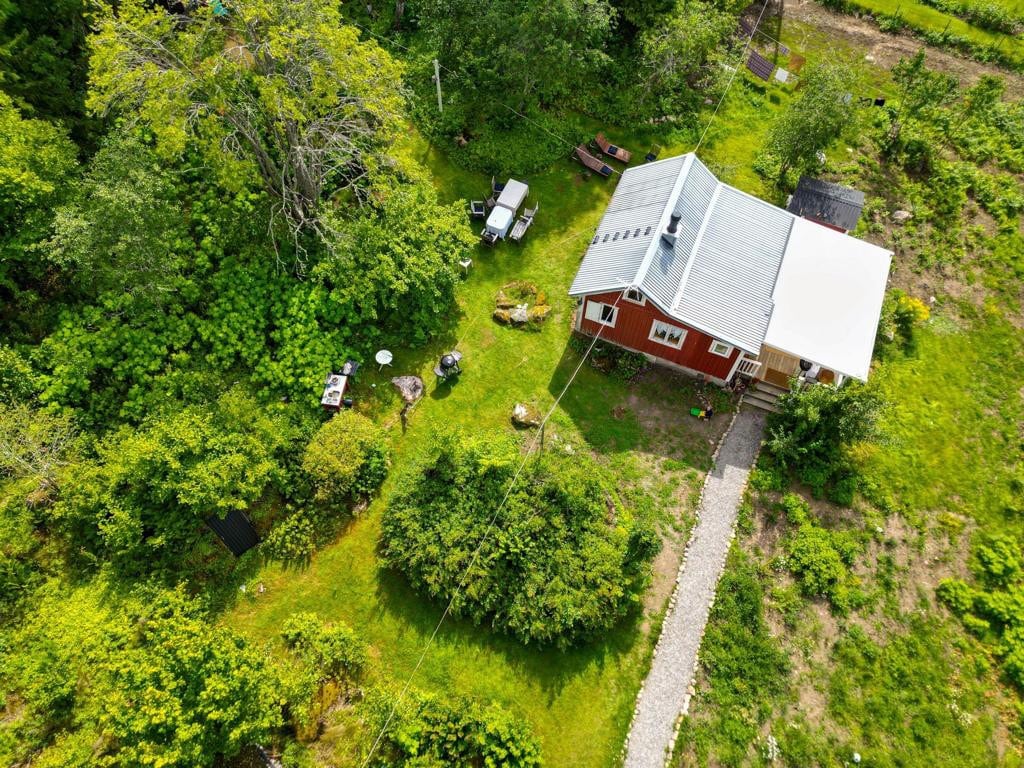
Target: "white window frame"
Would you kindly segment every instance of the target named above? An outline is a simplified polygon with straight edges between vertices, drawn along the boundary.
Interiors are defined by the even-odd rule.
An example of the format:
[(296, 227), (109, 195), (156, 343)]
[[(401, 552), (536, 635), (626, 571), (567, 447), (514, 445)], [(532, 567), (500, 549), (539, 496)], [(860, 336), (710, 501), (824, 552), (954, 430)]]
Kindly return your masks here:
[[(680, 349), (684, 344), (687, 334), (687, 329), (662, 321), (656, 319), (653, 320), (649, 334), (649, 339), (657, 343), (676, 349)], [(678, 343), (670, 342), (667, 338), (663, 339), (655, 335), (659, 325), (682, 332)]]
[[(731, 356), (734, 350), (733, 346), (717, 340), (712, 340), (711, 344), (708, 351), (712, 354), (725, 358), (727, 358)], [(726, 351), (722, 352), (716, 350), (716, 346), (720, 346), (725, 347)]]
[[(585, 318), (593, 322), (598, 323), (607, 327), (615, 327), (617, 321), (618, 307), (614, 305), (588, 299), (585, 311)], [(611, 310), (611, 317), (610, 321), (603, 320), (603, 316), (606, 309)], [(591, 316), (590, 307), (598, 308), (595, 314), (597, 316)]]
[[(622, 296), (623, 300), (643, 307), (646, 303), (646, 298), (642, 292), (637, 288), (628, 288), (623, 291)], [(630, 296), (629, 293), (636, 293), (639, 297), (639, 299), (635, 299)]]

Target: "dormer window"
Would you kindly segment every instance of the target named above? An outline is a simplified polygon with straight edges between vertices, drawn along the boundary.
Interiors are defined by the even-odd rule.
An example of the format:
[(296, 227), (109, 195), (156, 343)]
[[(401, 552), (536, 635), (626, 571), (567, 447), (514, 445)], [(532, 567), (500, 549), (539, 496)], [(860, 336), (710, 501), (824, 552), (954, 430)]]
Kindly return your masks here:
[(647, 302), (642, 292), (637, 288), (631, 288), (626, 289), (623, 293), (623, 298), (628, 301), (642, 306)]

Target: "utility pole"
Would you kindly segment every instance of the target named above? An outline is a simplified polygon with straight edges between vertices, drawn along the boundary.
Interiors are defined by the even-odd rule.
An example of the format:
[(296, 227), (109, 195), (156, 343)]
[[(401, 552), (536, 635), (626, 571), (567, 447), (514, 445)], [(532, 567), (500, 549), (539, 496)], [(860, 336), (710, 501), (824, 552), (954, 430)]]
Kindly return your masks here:
[(439, 112), (443, 112), (443, 108), (441, 84), (439, 62), (436, 58), (433, 60), (434, 72), (434, 78), (436, 86), (438, 107)]

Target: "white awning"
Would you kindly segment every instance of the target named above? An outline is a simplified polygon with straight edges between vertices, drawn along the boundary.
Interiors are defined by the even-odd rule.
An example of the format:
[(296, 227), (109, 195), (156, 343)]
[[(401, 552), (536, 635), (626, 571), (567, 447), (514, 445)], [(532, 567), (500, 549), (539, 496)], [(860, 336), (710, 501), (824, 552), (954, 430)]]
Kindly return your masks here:
[(516, 212), (527, 196), (529, 191), (528, 186), (524, 183), (510, 178), (506, 183), (496, 202), (497, 206), (506, 208)]
[(774, 305), (764, 344), (854, 378), (867, 380), (892, 255), (889, 251), (798, 217), (794, 222), (773, 293)]

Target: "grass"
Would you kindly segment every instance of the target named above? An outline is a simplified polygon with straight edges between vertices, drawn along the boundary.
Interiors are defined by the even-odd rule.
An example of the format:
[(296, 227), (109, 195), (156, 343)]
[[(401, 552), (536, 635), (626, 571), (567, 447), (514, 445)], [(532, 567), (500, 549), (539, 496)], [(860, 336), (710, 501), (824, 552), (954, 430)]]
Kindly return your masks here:
[[(525, 400), (546, 411), (573, 374), (580, 357), (567, 346), (573, 303), (565, 292), (614, 186), (600, 179), (580, 180), (577, 167), (564, 160), (547, 172), (528, 178), (532, 200), (541, 200), (541, 211), (523, 246), (508, 244), (477, 251), (460, 294), (458, 312), (443, 337), (423, 350), (395, 350), (394, 366), (382, 372), (368, 364), (353, 391), (359, 408), (390, 424), (394, 435), (394, 471), (431, 440), (435, 428), (446, 424), (508, 429), (512, 404)], [(643, 622), (634, 616), (598, 642), (566, 653), (526, 647), (466, 622), (446, 620), (413, 682), (421, 689), (469, 695), (499, 702), (526, 717), (538, 735), (547, 765), (600, 767), (616, 765), (668, 591)], [(287, 615), (303, 609), (350, 623), (372, 646), (374, 676), (401, 682), (413, 671), (444, 607), (413, 593), (401, 576), (383, 569), (377, 555), (382, 500), (378, 500), (303, 570), (268, 565), (251, 578), (245, 594), (221, 620), (255, 638), (273, 640)], [(650, 482), (651, 455), (661, 470), (654, 496), (668, 503), (676, 497), (690, 503), (708, 465), (715, 437), (730, 416), (723, 412), (711, 425), (695, 422), (687, 414), (695, 399), (694, 385), (664, 373), (647, 374), (630, 386), (584, 365), (550, 421), (545, 437), (548, 448), (568, 442), (580, 449), (592, 449), (620, 482)], [(498, 288), (514, 279), (530, 280), (547, 293), (554, 311), (539, 331), (518, 330), (495, 324), (490, 317)], [(405, 149), (430, 169), (444, 198), (480, 198), (486, 192), (488, 180), (453, 168), (439, 151), (410, 133)], [(400, 405), (388, 382), (390, 376), (415, 372), (427, 382), (427, 395), (411, 412), (405, 432), (396, 418)], [(439, 354), (455, 346), (464, 353), (462, 377), (453, 385), (435, 385), (432, 370)], [(676, 520), (676, 535), (686, 526)]]
[(862, 463), (878, 503), (918, 520), (942, 513), (970, 516), (990, 529), (1007, 527), (1020, 534), (1020, 436), (1017, 425), (1024, 423), (1024, 404), (1020, 395), (1020, 383), (1024, 375), (1024, 347), (1019, 330), (990, 311), (969, 320), (955, 322), (940, 314), (919, 335), (916, 354), (885, 364), (876, 375), (876, 384), (891, 406), (883, 423), (883, 438), (877, 445), (863, 448)]

